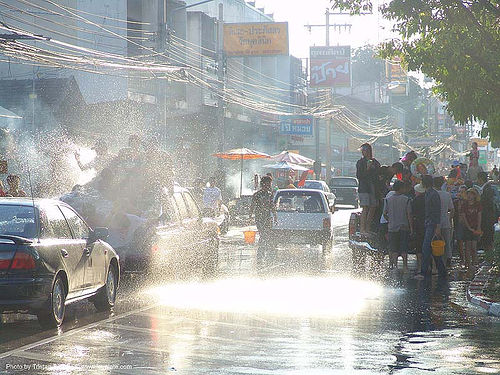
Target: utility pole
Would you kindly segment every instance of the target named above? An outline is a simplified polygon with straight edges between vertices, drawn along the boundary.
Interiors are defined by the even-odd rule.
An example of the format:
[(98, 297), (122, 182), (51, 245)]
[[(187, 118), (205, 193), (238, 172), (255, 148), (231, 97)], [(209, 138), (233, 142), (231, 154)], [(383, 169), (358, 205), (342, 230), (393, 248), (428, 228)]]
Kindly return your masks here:
[[(168, 138), (167, 115), (167, 84), (166, 80), (157, 79), (156, 82), (158, 117), (158, 131), (163, 137), (163, 142), (166, 146)], [(171, 28), (171, 25), (167, 25), (167, 0), (158, 0), (158, 17), (157, 21), (158, 25), (156, 45), (156, 49), (159, 54), (164, 54), (166, 50), (166, 46), (167, 26)], [(161, 56), (158, 56), (159, 61), (163, 61)]]
[[(351, 33), (352, 24), (345, 23), (343, 24), (330, 23), (330, 15), (350, 15), (349, 13), (337, 12), (330, 12), (330, 8), (326, 8), (325, 15), (325, 24), (308, 24), (303, 26), (307, 28), (311, 33), (312, 28), (322, 27), (326, 27), (326, 37), (325, 41), (326, 47), (330, 45), (329, 41), (330, 37), (330, 27), (332, 27), (340, 32), (343, 30)], [(363, 14), (372, 14), (370, 13), (360, 13)]]
[[(224, 152), (225, 142), (225, 104), (224, 100), (225, 78), (225, 68), (224, 70), (225, 61), (223, 40), (224, 24), (224, 16), (223, 3), (220, 3), (218, 8), (217, 41), (217, 77), (219, 85), (219, 92), (217, 106), (217, 152)], [(223, 163), (222, 159), (217, 159), (219, 168), (221, 171), (223, 167)]]

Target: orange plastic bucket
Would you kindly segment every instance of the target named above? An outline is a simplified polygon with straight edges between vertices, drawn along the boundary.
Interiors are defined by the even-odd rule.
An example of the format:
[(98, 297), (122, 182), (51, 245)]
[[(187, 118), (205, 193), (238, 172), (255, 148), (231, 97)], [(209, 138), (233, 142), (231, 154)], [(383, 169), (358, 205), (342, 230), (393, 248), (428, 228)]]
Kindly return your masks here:
[(255, 243), (256, 233), (258, 232), (254, 231), (244, 231), (244, 237), (245, 243), (249, 244), (253, 244)]
[(432, 255), (437, 256), (443, 256), (445, 252), (445, 241), (441, 240), (434, 240), (431, 242), (432, 254)]

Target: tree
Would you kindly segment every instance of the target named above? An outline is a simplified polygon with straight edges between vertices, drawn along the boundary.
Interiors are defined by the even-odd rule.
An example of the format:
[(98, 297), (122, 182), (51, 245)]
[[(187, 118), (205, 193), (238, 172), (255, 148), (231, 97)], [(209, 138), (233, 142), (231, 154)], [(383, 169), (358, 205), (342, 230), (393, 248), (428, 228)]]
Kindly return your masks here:
[[(434, 79), (436, 83), (434, 90), (448, 105), (448, 110), (455, 120), (462, 123), (475, 119), (486, 123), (485, 133), (489, 134), (492, 140), (500, 140), (500, 2), (496, 0), (393, 0), (380, 8), (384, 17), (394, 23), (394, 30), (399, 33), (399, 37), (379, 46), (379, 55), (384, 58), (400, 56), (407, 65), (409, 70), (420, 71)], [(356, 14), (372, 9), (372, 0), (331, 0), (333, 7)]]
[(384, 72), (384, 61), (377, 56), (377, 51), (375, 47), (370, 45), (369, 45), (355, 49), (352, 59), (352, 69), (353, 81), (358, 82), (380, 82), (381, 79)]

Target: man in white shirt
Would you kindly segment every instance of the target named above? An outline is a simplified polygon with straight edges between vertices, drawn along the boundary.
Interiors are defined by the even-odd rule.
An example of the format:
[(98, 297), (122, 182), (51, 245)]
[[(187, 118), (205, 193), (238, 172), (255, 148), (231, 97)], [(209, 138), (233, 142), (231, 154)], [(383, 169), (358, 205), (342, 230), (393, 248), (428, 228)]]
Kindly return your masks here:
[(221, 191), (216, 185), (216, 180), (212, 177), (209, 181), (209, 187), (204, 188), (203, 197), (203, 203), (204, 209), (209, 216), (216, 216), (220, 209), (222, 202), (222, 198)]
[(454, 206), (451, 194), (447, 191), (441, 190), (444, 182), (444, 177), (435, 177), (433, 180), (434, 187), (437, 191), (439, 195), (441, 203), (441, 218), (440, 222), (441, 228), (441, 235), (446, 244), (446, 267), (449, 269), (451, 265), (452, 253), (453, 246), (452, 241), (452, 230), (451, 219), (454, 215)]

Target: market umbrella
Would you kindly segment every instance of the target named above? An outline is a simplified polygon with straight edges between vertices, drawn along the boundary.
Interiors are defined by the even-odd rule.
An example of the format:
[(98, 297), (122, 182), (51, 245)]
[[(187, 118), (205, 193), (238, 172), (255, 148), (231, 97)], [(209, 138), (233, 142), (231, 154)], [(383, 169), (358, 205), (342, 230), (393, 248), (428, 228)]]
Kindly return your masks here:
[(280, 154), (272, 156), (271, 159), (278, 162), (287, 162), (295, 164), (313, 165), (314, 161), (314, 160), (293, 152), (287, 151), (282, 151)]
[(307, 171), (310, 169), (305, 167), (295, 164), (284, 161), (283, 162), (279, 162), (275, 164), (270, 164), (262, 166), (265, 168), (280, 170), (288, 170), (303, 171)]
[(213, 154), (213, 156), (224, 159), (229, 160), (240, 160), (241, 164), (240, 165), (240, 198), (242, 194), (243, 167), (243, 160), (264, 159), (271, 158), (268, 154), (245, 148), (240, 148), (238, 149), (234, 149), (224, 152)]

